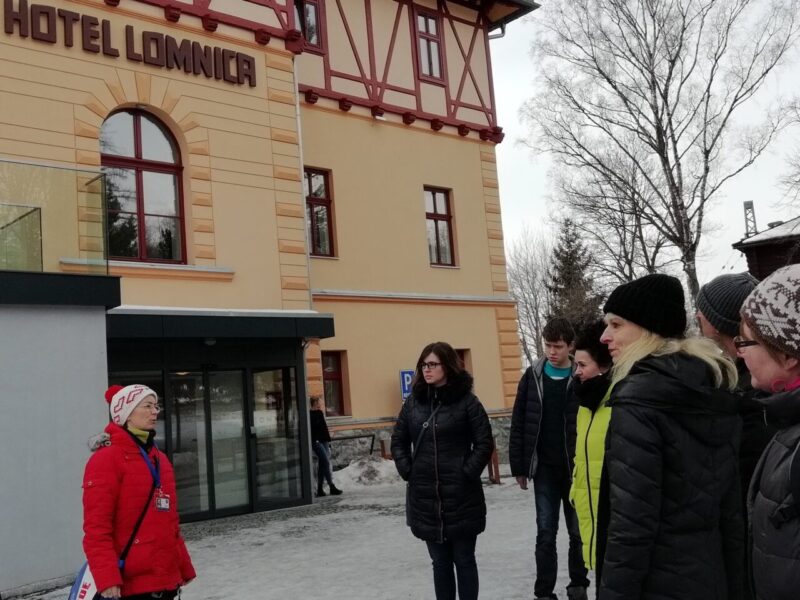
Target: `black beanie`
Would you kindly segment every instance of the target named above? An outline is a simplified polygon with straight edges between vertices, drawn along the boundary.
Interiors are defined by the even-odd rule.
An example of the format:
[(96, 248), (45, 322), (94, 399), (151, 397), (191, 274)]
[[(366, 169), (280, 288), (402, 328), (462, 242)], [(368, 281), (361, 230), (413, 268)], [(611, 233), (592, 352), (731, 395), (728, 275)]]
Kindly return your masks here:
[(636, 324), (647, 330), (666, 338), (683, 338), (687, 323), (683, 287), (677, 278), (662, 274), (650, 274), (617, 287), (610, 295), (603, 309), (604, 313), (612, 313)]
[(759, 282), (747, 272), (743, 273), (722, 275), (715, 278), (700, 288), (697, 298), (697, 308), (709, 322), (714, 327), (720, 332), (731, 337), (738, 335), (740, 323), (740, 312), (744, 302)]

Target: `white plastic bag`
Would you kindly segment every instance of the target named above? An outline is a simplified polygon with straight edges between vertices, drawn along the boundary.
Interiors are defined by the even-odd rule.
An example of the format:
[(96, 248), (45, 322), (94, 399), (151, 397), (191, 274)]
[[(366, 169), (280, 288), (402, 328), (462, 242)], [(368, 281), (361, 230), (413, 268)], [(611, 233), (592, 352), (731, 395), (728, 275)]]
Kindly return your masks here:
[(93, 600), (98, 592), (94, 579), (87, 563), (84, 563), (77, 575), (74, 583), (69, 593), (68, 600)]

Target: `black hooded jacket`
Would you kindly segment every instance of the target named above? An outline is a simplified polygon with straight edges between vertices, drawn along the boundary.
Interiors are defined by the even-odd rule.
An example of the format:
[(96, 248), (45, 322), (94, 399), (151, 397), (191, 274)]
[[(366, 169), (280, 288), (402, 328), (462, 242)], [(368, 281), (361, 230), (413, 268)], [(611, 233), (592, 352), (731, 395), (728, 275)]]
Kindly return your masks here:
[[(517, 477), (523, 476), (532, 479), (538, 465), (537, 445), (539, 438), (543, 412), (545, 408), (543, 398), (543, 379), (546, 359), (543, 358), (527, 369), (520, 380), (513, 408), (511, 425), (509, 435), (509, 460), (512, 476)], [(572, 381), (568, 385), (564, 419), (565, 443), (564, 453), (569, 462), (569, 472), (572, 473), (576, 443), (577, 431), (576, 427), (578, 407), (578, 400), (572, 389)]]
[[(765, 450), (755, 470), (748, 496), (748, 505), (751, 527), (752, 563), (755, 597), (759, 600), (796, 600), (800, 595), (800, 509), (800, 487), (795, 488), (800, 478), (800, 388), (777, 394), (760, 400), (766, 407), (770, 423), (775, 423), (780, 429)], [(794, 468), (794, 478), (791, 473)]]
[(711, 371), (701, 359), (680, 353), (642, 359), (615, 388), (609, 401), (613, 409), (606, 441), (606, 463), (609, 478), (610, 514), (600, 593), (601, 600), (737, 600), (742, 597), (744, 548), (740, 486), (737, 461), (741, 428), (736, 397), (714, 387)]
[[(422, 381), (416, 384), (401, 410), (392, 435), (391, 450), (399, 475), (408, 482), (407, 509), (407, 522), (415, 536), (426, 541), (441, 542), (446, 539), (470, 538), (485, 530), (486, 518), (486, 506), (480, 477), (490, 458), (493, 448), (493, 439), (488, 417), (481, 403), (472, 392), (473, 379), (469, 373), (463, 372), (438, 389)], [(421, 429), (435, 408), (441, 405), (420, 441), (419, 448), (412, 464), (412, 445), (416, 443)]]

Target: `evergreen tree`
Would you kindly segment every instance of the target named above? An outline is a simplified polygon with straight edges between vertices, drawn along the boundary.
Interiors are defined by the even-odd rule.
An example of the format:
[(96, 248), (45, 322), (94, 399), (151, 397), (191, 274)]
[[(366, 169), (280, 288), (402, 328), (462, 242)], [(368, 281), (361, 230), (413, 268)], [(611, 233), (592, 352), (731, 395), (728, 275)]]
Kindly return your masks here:
[(569, 320), (575, 327), (599, 317), (599, 306), (602, 296), (595, 291), (592, 278), (589, 272), (591, 260), (587, 247), (583, 242), (575, 222), (567, 217), (560, 224), (557, 243), (552, 253), (549, 280), (547, 287), (550, 293), (550, 301), (548, 318), (563, 317)]

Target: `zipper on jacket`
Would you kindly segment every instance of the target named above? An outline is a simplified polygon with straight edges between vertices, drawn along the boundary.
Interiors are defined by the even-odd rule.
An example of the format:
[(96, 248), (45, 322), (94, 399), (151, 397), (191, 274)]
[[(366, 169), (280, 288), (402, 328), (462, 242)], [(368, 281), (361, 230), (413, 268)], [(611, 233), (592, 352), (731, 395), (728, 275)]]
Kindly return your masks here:
[[(436, 432), (438, 427), (437, 422), (437, 418), (435, 415), (432, 424), (432, 429), (434, 450), (435, 489), (437, 501), (437, 515), (439, 522), (439, 543), (444, 543), (444, 526), (442, 500), (441, 501), (438, 462), (438, 449)], [(437, 407), (439, 403), (437, 391), (434, 391), (434, 396), (437, 401)], [(431, 406), (433, 411), (433, 403)]]
[[(531, 368), (531, 372), (535, 382), (541, 409), (539, 427), (537, 427), (537, 434), (534, 442), (532, 454), (529, 465), (529, 474), (528, 478), (532, 480), (534, 477), (534, 465), (536, 457), (539, 437), (541, 430), (541, 423), (544, 411), (543, 392), (540, 380), (537, 377), (535, 371)], [(544, 362), (542, 367), (544, 370)]]
[(589, 453), (588, 442), (594, 418), (596, 413), (592, 412), (588, 426), (584, 442), (584, 449), (586, 465), (586, 480), (589, 504), (589, 510), (591, 522), (591, 531), (589, 543), (589, 553), (590, 565), (587, 565), (588, 568), (594, 570), (595, 568), (596, 558), (594, 554), (595, 536), (596, 527), (592, 499), (592, 489), (590, 475)]

